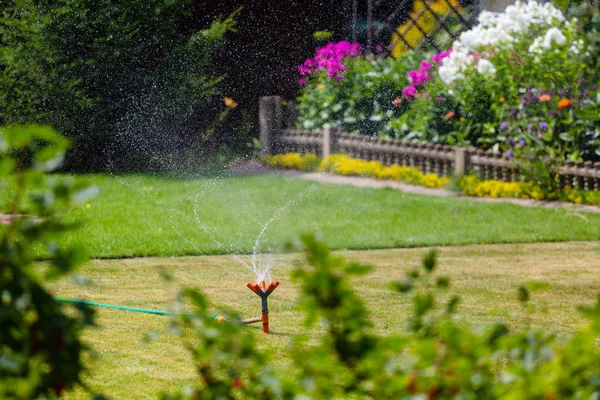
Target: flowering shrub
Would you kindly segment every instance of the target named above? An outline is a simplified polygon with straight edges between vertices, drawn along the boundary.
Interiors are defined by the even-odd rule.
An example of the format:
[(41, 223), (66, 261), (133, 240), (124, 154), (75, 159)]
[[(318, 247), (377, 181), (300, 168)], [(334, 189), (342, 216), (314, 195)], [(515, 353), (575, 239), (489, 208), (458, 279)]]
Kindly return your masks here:
[[(361, 54), (362, 48), (360, 44), (356, 43), (350, 43), (346, 41), (342, 41), (337, 43), (330, 43), (323, 47), (317, 49), (317, 53), (314, 59), (307, 59), (304, 64), (298, 67), (300, 74), (304, 77), (322, 71), (326, 72), (328, 77), (338, 80), (343, 80), (343, 75), (346, 71), (343, 60), (345, 58), (356, 58)], [(305, 83), (305, 78), (301, 78), (301, 84)]]
[(462, 193), (469, 196), (482, 197), (499, 198), (512, 197), (517, 198), (541, 200), (543, 196), (542, 190), (531, 183), (519, 182), (506, 182), (495, 180), (480, 181), (473, 175), (464, 175), (459, 181), (459, 186)]
[(508, 197), (539, 200), (550, 198), (579, 204), (600, 205), (600, 192), (596, 191), (575, 190), (569, 187), (549, 193), (539, 186), (530, 182), (505, 182), (494, 180), (481, 181), (473, 175), (465, 175), (459, 181), (459, 187), (462, 193), (469, 196), (481, 197), (500, 198)]
[(564, 190), (561, 196), (561, 200), (572, 202), (577, 204), (600, 205), (600, 192), (596, 191), (575, 190), (568, 188)]
[[(397, 60), (389, 58), (369, 56), (356, 56), (355, 52), (339, 52), (335, 54), (351, 54), (341, 59), (337, 57), (335, 62), (321, 61), (323, 67), (315, 68), (323, 58), (319, 56), (323, 52), (318, 49), (318, 55), (299, 67), (302, 75), (302, 86), (299, 98), (299, 115), (297, 123), (301, 129), (318, 130), (326, 126), (339, 126), (349, 132), (358, 132), (362, 134), (384, 134), (390, 131), (390, 118), (407, 110), (408, 104), (393, 105), (393, 101), (408, 83), (407, 72), (418, 63), (416, 54), (408, 54)], [(331, 44), (325, 47), (337, 48)], [(334, 65), (329, 69), (324, 65)], [(341, 48), (347, 48), (346, 44)]]
[(387, 167), (376, 161), (366, 161), (358, 159), (354, 159), (347, 155), (343, 154), (338, 154), (332, 155), (323, 160), (311, 153), (305, 155), (301, 155), (297, 153), (289, 153), (280, 155), (266, 156), (264, 159), (265, 164), (272, 167), (290, 169), (299, 169), (305, 171), (319, 171), (345, 175), (370, 177), (382, 179), (391, 179), (428, 187), (440, 187), (449, 183), (450, 179), (446, 177), (440, 177), (433, 173), (425, 174), (413, 167), (394, 165)]
[(423, 142), (466, 145), (470, 144), (469, 138), (464, 135), (466, 125), (461, 109), (453, 96), (449, 95), (446, 85), (437, 78), (438, 70), (444, 59), (449, 56), (450, 51), (444, 51), (434, 55), (429, 59), (422, 60), (418, 68), (408, 72), (407, 76), (409, 83), (402, 91), (401, 98), (396, 101), (407, 107), (407, 111), (391, 118), (389, 136)]
[[(469, 114), (469, 100), (478, 96), (494, 113), (492, 118), (484, 118), (484, 124), (477, 127), (481, 130), (478, 144), (488, 147), (495, 145), (507, 145), (509, 140), (516, 142), (524, 139), (528, 144), (532, 143), (530, 136), (543, 136), (543, 146), (556, 149), (546, 151), (550, 157), (557, 158), (564, 157), (593, 159), (599, 143), (597, 129), (598, 115), (597, 82), (589, 82), (584, 75), (586, 54), (585, 42), (577, 31), (576, 18), (568, 21), (559, 10), (549, 3), (543, 5), (533, 2), (506, 7), (506, 12), (499, 14), (481, 13), (479, 25), (461, 35), (459, 40), (454, 43), (450, 54), (439, 69), (439, 77), (450, 89), (459, 102), (467, 119), (477, 117)], [(546, 124), (543, 132), (538, 128), (542, 123)]]
[[(536, 2), (522, 3), (518, 2), (513, 6), (507, 7), (504, 13), (497, 14), (485, 11), (480, 14), (478, 25), (470, 30), (462, 33), (459, 39), (453, 43), (452, 51), (440, 69), (440, 77), (447, 85), (464, 78), (474, 68), (479, 74), (490, 76), (496, 73), (496, 68), (490, 60), (498, 51), (511, 51), (520, 50), (521, 41), (531, 42), (531, 31), (537, 35), (527, 50), (540, 55), (551, 49), (554, 43), (561, 46), (567, 44), (567, 39), (559, 27), (565, 22), (565, 18), (560, 11), (549, 3), (542, 5)], [(571, 37), (574, 33), (574, 25), (568, 23), (564, 26)], [(527, 54), (516, 53), (512, 57), (522, 57)], [(574, 47), (579, 52), (579, 46)]]
[[(407, 111), (393, 118), (390, 125), (392, 136), (421, 141), (475, 146), (505, 151), (507, 158), (519, 158), (528, 176), (548, 193), (556, 190), (556, 172), (564, 158), (597, 160), (600, 143), (600, 95), (598, 91), (597, 72), (585, 67), (590, 61), (584, 38), (578, 32), (576, 19), (566, 20), (560, 10), (549, 4), (529, 3), (516, 3), (501, 14), (481, 13), (479, 25), (461, 34), (450, 50), (425, 59), (420, 69), (409, 72), (408, 78), (411, 83), (402, 90), (402, 103), (409, 103)], [(549, 160), (555, 160), (557, 164), (548, 169)]]
[(304, 155), (297, 153), (287, 153), (285, 154), (269, 155), (264, 157), (264, 163), (270, 167), (288, 169), (298, 169), (304, 171), (316, 171), (321, 162), (321, 158), (312, 153), (308, 153)]

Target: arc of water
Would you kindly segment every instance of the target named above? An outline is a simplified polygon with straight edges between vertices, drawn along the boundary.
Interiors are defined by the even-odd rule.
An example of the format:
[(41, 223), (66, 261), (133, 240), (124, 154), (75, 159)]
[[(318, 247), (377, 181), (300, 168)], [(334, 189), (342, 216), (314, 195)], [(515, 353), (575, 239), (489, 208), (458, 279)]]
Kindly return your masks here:
[(302, 199), (306, 193), (311, 192), (314, 187), (314, 184), (308, 188), (301, 192), (298, 198), (289, 200), (284, 206), (277, 210), (271, 218), (263, 227), (256, 240), (253, 248), (252, 257), (252, 266), (256, 271), (257, 279), (257, 283), (266, 280), (269, 284), (271, 280), (269, 271), (270, 265), (267, 266), (266, 270), (260, 273), (259, 267), (256, 263), (256, 257), (261, 238), (262, 238), (268, 227), (280, 214), (292, 204)]
[[(202, 229), (217, 246), (233, 257), (237, 262), (250, 271), (254, 273), (258, 282), (262, 281), (271, 282), (271, 272), (272, 262), (266, 261), (264, 265), (259, 261), (257, 264), (258, 250), (261, 240), (271, 223), (275, 220), (291, 205), (304, 198), (305, 195), (312, 192), (315, 185), (313, 184), (299, 194), (297, 198), (292, 199), (275, 211), (271, 218), (263, 225), (261, 231), (257, 237), (252, 252), (251, 265), (244, 261), (238, 254), (248, 255), (238, 246), (236, 246), (237, 254), (226, 247), (206, 225), (202, 223), (198, 213), (198, 199), (205, 194), (206, 189), (202, 190), (195, 195), (194, 200), (194, 206), (193, 210), (197, 225)], [(170, 209), (177, 214), (185, 218), (185, 215), (179, 210), (170, 205), (160, 201), (150, 195), (149, 197), (152, 201), (162, 207)], [(201, 254), (205, 254), (194, 244), (175, 229), (177, 235)], [(142, 191), (125, 182), (117, 176), (113, 175), (123, 185), (139, 193), (144, 194)], [(207, 179), (205, 186), (214, 185), (215, 179)], [(175, 227), (172, 214), (169, 218)], [(229, 274), (234, 275), (234, 274), (225, 269)], [(255, 218), (253, 222), (258, 222)]]

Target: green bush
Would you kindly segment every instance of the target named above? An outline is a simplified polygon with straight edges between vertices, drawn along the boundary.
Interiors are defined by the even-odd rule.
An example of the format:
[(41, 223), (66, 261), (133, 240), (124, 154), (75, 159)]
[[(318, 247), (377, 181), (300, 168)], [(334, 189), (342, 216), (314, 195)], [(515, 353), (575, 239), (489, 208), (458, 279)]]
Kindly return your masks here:
[(204, 132), (224, 107), (216, 85), (223, 77), (212, 67), (213, 52), (224, 44), (224, 35), (234, 27), (233, 16), (218, 20), (206, 29), (191, 33), (186, 27), (187, 0), (161, 1), (101, 1), (69, 0), (50, 1), (40, 0), (9, 0), (0, 11), (0, 124), (31, 121), (49, 124), (62, 131), (75, 141), (67, 161), (69, 166), (77, 170), (106, 168), (109, 159), (116, 161), (114, 166), (133, 168), (153, 160), (159, 164), (171, 149), (182, 150), (192, 143), (212, 144), (216, 137), (207, 138)]
[[(65, 275), (85, 259), (85, 254), (80, 247), (59, 245), (57, 241), (63, 233), (73, 229), (76, 224), (64, 222), (63, 217), (73, 202), (85, 200), (93, 190), (72, 180), (44, 176), (45, 172), (51, 171), (60, 165), (68, 146), (68, 141), (50, 128), (34, 125), (13, 125), (0, 128), (0, 179), (14, 181), (12, 189), (3, 193), (9, 200), (7, 210), (13, 221), (7, 225), (0, 225), (0, 399), (44, 398), (59, 395), (76, 384), (81, 384), (81, 376), (84, 369), (82, 357), (87, 348), (80, 339), (82, 328), (93, 323), (93, 312), (83, 304), (77, 304), (74, 310), (55, 302), (42, 282)], [(48, 267), (41, 274), (39, 264), (35, 264), (35, 249), (44, 246), (49, 254)]]

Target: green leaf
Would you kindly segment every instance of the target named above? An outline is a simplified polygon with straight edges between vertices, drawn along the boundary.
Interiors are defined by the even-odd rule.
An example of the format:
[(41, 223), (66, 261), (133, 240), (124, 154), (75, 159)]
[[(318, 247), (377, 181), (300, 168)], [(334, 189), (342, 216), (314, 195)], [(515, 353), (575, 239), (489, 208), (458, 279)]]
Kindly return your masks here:
[(439, 289), (446, 289), (449, 287), (450, 283), (450, 278), (446, 276), (440, 276), (442, 277), (438, 277), (436, 281), (436, 287)]
[(518, 298), (519, 302), (523, 303), (527, 303), (528, 302), (530, 298), (530, 294), (528, 289), (524, 286), (520, 286), (518, 290)]
[(412, 281), (408, 280), (403, 280), (392, 283), (391, 286), (390, 284), (391, 289), (397, 291), (401, 293), (406, 293), (410, 292), (413, 288)]
[(437, 250), (433, 249), (432, 248), (427, 254), (423, 260), (423, 266), (426, 271), (430, 273), (434, 271), (436, 267), (437, 261)]
[(5, 175), (11, 174), (15, 170), (16, 166), (16, 162), (14, 159), (10, 158), (5, 158), (1, 160), (0, 161), (0, 176)]
[(350, 263), (346, 268), (346, 273), (350, 274), (351, 275), (358, 275), (358, 276), (367, 274), (369, 272), (373, 269), (371, 266), (358, 263)]
[(559, 136), (563, 141), (569, 142), (573, 142), (574, 140), (573, 136), (566, 132), (562, 132), (564, 133), (560, 133)]
[(183, 292), (184, 295), (189, 298), (192, 302), (199, 310), (204, 311), (205, 311), (208, 306), (208, 301), (204, 295), (198, 291), (193, 289), (185, 289)]
[(446, 308), (446, 313), (449, 314), (453, 314), (456, 310), (460, 302), (460, 297), (456, 296), (453, 296), (448, 302)]
[(64, 160), (65, 152), (61, 150), (56, 148), (49, 147), (40, 151), (36, 156), (36, 160), (34, 168), (39, 171), (44, 172), (48, 172), (56, 170), (60, 166)]
[(51, 261), (51, 266), (54, 268), (50, 268), (46, 274), (46, 279), (53, 279), (71, 271), (76, 267), (88, 259), (87, 253), (82, 246), (73, 246), (69, 248), (62, 248), (52, 245), (48, 248), (52, 256)]
[(415, 296), (414, 301), (414, 311), (417, 316), (422, 316), (428, 312), (433, 308), (434, 303), (434, 299), (431, 294), (427, 293), (428, 294), (422, 294)]

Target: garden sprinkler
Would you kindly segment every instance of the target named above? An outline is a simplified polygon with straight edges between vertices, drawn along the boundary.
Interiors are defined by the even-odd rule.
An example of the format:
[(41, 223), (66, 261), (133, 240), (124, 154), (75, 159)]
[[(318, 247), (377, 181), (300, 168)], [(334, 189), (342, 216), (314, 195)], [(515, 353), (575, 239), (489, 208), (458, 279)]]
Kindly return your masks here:
[(248, 283), (247, 286), (249, 288), (261, 298), (262, 310), (262, 324), (264, 333), (269, 333), (268, 318), (268, 305), (267, 300), (268, 296), (272, 293), (279, 284), (278, 281), (271, 282), (267, 287), (264, 281), (262, 281), (258, 284), (254, 283)]

